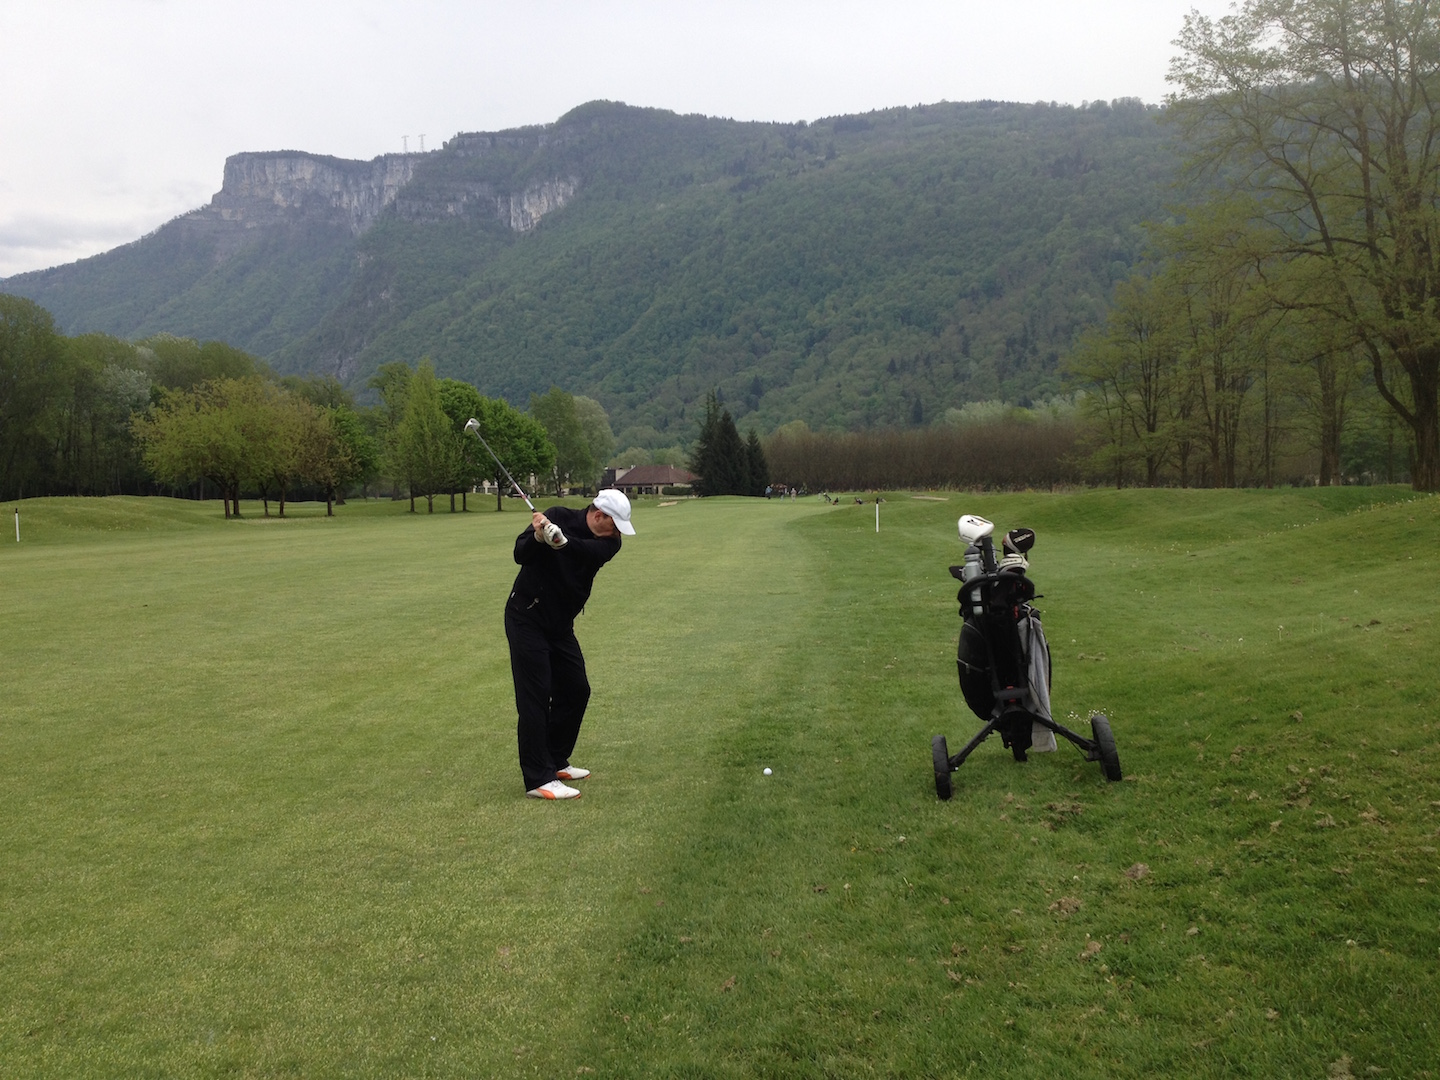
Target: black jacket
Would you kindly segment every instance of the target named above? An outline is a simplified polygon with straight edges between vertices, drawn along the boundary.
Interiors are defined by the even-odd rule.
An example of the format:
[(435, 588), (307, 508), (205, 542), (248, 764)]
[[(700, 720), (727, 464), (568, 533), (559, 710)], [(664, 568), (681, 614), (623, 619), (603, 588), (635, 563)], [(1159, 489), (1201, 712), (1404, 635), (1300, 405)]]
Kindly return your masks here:
[(511, 604), (533, 611), (547, 621), (573, 621), (588, 600), (596, 574), (621, 548), (620, 536), (596, 537), (587, 526), (585, 511), (556, 506), (544, 511), (546, 517), (561, 528), (568, 542), (564, 548), (556, 550), (535, 539), (533, 529), (528, 525), (515, 541), (514, 560), (521, 568), (513, 586)]

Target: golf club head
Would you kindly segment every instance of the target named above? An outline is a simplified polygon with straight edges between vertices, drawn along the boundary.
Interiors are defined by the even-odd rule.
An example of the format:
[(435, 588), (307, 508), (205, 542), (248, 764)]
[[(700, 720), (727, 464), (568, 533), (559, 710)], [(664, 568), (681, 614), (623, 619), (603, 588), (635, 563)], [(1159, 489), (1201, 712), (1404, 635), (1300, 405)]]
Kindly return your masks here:
[(994, 523), (980, 517), (966, 514), (958, 519), (958, 531), (960, 540), (968, 545), (992, 535), (994, 528)]
[(466, 423), (464, 427), (465, 432), (474, 433), (501, 471), (517, 492), (531, 511), (535, 512), (534, 505), (486, 441), (480, 431), (480, 422), (472, 416)]
[(1033, 530), (1026, 528), (1017, 528), (1009, 531), (1004, 537), (1002, 543), (1003, 551), (1007, 554), (1025, 555), (1032, 548), (1035, 541), (1035, 534)]

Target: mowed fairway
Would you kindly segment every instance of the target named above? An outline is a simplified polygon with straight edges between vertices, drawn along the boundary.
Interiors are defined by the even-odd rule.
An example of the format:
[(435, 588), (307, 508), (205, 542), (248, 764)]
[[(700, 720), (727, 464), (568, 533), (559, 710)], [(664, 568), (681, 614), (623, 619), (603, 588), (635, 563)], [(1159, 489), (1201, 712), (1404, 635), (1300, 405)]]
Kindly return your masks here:
[[(404, 503), (292, 508), (293, 519), (222, 521), (218, 505), (154, 500), (34, 500), (21, 504), (23, 541), (0, 552), (0, 1077), (273, 1077), (1440, 1076), (1440, 713), (1434, 701), (1440, 642), (1440, 500), (1389, 490), (889, 496), (876, 534), (873, 507), (728, 499), (637, 504), (636, 527), (576, 625), (596, 688), (575, 761), (595, 771), (575, 804), (525, 800), (515, 759), (514, 710), (501, 617), (523, 515), (476, 498), (470, 514), (407, 514)], [(955, 519), (962, 512), (1038, 530), (1031, 564), (1053, 653), (1056, 716), (1110, 715), (1127, 780), (1111, 785), (1069, 745), (1018, 766), (993, 738), (956, 773), (953, 801), (935, 799), (928, 741), (943, 732), (955, 750), (979, 727), (956, 686)]]

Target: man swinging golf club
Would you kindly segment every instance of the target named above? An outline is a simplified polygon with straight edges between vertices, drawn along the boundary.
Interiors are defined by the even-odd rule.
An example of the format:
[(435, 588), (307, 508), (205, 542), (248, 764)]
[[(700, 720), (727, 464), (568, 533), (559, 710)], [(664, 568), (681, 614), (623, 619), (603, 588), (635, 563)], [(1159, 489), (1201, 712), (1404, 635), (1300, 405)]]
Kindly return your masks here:
[(574, 620), (588, 600), (596, 574), (621, 548), (620, 534), (634, 535), (629, 501), (621, 491), (606, 488), (583, 511), (557, 506), (543, 512), (533, 511), (530, 526), (516, 540), (513, 559), (521, 567), (506, 605), (504, 623), (509, 644), (518, 716), (517, 732), (520, 764), (527, 796), (552, 800), (578, 798), (581, 792), (565, 782), (586, 778), (590, 772), (569, 762), (590, 696), (584, 658), (574, 632)]

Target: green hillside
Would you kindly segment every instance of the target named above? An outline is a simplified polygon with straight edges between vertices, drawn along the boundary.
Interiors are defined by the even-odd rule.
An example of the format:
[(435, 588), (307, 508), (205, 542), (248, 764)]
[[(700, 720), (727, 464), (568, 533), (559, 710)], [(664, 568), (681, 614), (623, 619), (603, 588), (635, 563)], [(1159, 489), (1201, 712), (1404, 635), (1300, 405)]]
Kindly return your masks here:
[[(486, 137), (460, 136), (419, 160), (399, 196), (360, 237), (313, 222), (257, 229), (240, 239), (181, 234), (183, 218), (136, 244), (69, 267), (8, 279), (0, 288), (44, 303), (68, 333), (98, 329), (131, 337), (162, 331), (227, 341), (263, 356), (283, 372), (332, 372), (357, 387), (383, 362), (433, 356), (438, 371), (519, 403), (554, 384), (602, 401), (623, 444), (664, 445), (693, 436), (696, 407), (713, 386), (739, 421), (766, 430), (798, 417), (816, 428), (919, 424), (971, 399), (1026, 401), (1058, 390), (1057, 362), (1077, 331), (1102, 315), (1113, 283), (1128, 272), (1145, 244), (1142, 222), (1164, 213), (1174, 154), (1153, 110), (1133, 101), (1079, 108), (982, 102), (903, 108), (806, 124), (756, 124), (592, 102), (546, 126)], [(517, 193), (557, 177), (575, 181), (575, 195), (528, 233), (457, 205), (458, 193)]]
[(258, 230), (237, 244), (211, 232), (181, 227), (178, 219), (140, 240), (74, 264), (0, 280), (0, 291), (34, 299), (54, 315), (58, 326), (74, 334), (99, 331), (137, 340), (164, 332), (197, 339), (223, 341), (259, 356), (271, 356), (308, 331), (346, 296), (356, 260), (356, 239), (335, 228), (302, 224), (295, 228)]

